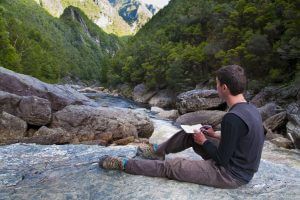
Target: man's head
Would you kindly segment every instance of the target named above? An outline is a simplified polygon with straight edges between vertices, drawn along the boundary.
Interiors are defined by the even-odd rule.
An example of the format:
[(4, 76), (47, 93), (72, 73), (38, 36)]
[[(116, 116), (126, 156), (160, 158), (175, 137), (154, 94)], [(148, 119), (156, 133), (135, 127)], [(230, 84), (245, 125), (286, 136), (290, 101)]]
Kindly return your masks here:
[(225, 66), (216, 71), (217, 90), (221, 98), (225, 98), (223, 97), (229, 95), (235, 96), (244, 93), (244, 92), (246, 88), (247, 80), (243, 68), (237, 65), (228, 65), (230, 66)]

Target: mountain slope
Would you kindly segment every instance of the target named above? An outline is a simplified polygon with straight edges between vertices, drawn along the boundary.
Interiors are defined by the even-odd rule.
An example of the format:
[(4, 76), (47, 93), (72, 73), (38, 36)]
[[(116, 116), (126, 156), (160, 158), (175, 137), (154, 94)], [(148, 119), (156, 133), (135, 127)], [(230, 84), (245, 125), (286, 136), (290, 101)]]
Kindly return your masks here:
[(127, 82), (133, 85), (143, 82), (151, 87), (166, 86), (179, 90), (188, 87), (194, 87), (197, 83), (208, 81), (212, 73), (222, 65), (239, 64), (243, 66), (251, 79), (259, 79), (266, 82), (286, 83), (300, 76), (300, 41), (299, 34), (300, 21), (299, 2), (286, 0), (273, 0), (260, 1), (254, 0), (224, 1), (216, 0), (208, 1), (202, 0), (190, 1), (172, 0), (166, 7), (158, 12), (133, 38), (127, 48), (120, 52), (113, 58), (107, 75), (111, 85), (123, 82)]
[(147, 5), (142, 2), (138, 0), (80, 0), (82, 1), (74, 0), (35, 0), (52, 15), (58, 17), (62, 14), (64, 8), (71, 6), (77, 7), (81, 9), (92, 21), (107, 32), (116, 34), (120, 36), (131, 35), (137, 32), (137, 30), (141, 28), (159, 9), (153, 5)]
[(75, 76), (85, 80), (90, 80), (99, 79), (101, 74), (101, 67), (107, 58), (115, 53), (122, 45), (116, 36), (109, 35), (104, 32), (90, 20), (85, 15), (79, 8), (71, 7), (66, 8), (60, 18), (55, 18), (50, 15), (33, 0), (1, 0), (0, 7), (0, 36), (0, 47), (0, 65), (18, 72), (28, 74), (48, 82), (56, 82), (62, 77), (69, 75)]

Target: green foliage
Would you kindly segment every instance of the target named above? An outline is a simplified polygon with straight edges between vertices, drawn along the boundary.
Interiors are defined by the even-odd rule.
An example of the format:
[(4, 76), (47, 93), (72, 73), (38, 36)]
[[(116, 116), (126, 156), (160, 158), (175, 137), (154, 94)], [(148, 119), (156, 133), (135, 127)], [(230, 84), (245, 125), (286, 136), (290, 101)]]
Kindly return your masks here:
[(50, 15), (33, 0), (2, 0), (0, 4), (0, 65), (15, 71), (28, 74), (47, 82), (57, 82), (62, 77), (67, 76), (76, 76), (83, 80), (95, 80), (95, 79), (107, 81), (106, 76), (107, 70), (107, 59), (119, 49), (123, 44), (115, 35), (109, 35), (104, 32), (90, 20), (86, 16), (82, 11), (74, 7), (67, 7), (60, 18), (55, 18)]
[(251, 79), (257, 79), (269, 82), (284, 82), (292, 80), (299, 75), (300, 39), (300, 22), (299, 1), (281, 0), (266, 0), (262, 1), (254, 0), (232, 0), (228, 1), (214, 0), (210, 1), (202, 0), (189, 1), (173, 0), (165, 8), (161, 10), (129, 41), (129, 45), (115, 55), (111, 61), (111, 68), (107, 76), (108, 83), (116, 80), (134, 85), (142, 82), (151, 87), (167, 86), (178, 90), (186, 88), (207, 80), (213, 72), (223, 65), (234, 64), (240, 64), (245, 68)]

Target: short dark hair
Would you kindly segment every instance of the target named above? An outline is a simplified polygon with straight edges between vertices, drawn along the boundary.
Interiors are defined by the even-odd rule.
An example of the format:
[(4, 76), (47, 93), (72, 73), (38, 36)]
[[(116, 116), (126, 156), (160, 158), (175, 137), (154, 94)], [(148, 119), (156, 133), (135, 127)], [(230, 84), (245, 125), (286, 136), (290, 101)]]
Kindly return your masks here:
[(233, 96), (235, 96), (242, 93), (246, 90), (247, 83), (247, 79), (243, 68), (238, 65), (228, 65), (230, 66), (225, 66), (216, 71), (216, 76), (220, 82), (221, 85), (226, 84), (230, 91)]

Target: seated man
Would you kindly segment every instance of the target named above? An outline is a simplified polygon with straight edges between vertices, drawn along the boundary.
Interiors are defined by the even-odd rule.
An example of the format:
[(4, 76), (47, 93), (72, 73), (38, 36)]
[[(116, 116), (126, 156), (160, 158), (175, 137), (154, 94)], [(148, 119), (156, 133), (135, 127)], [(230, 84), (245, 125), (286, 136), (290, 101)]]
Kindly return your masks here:
[[(165, 142), (159, 145), (142, 145), (138, 148), (138, 152), (143, 156), (154, 160), (139, 160), (116, 157), (105, 156), (99, 159), (99, 166), (108, 169), (117, 169), (132, 174), (156, 177), (161, 177), (210, 186), (222, 188), (236, 188), (249, 182), (258, 169), (261, 157), (264, 139), (264, 134), (261, 117), (256, 107), (246, 101), (243, 95), (246, 85), (246, 78), (242, 67), (235, 65), (221, 67), (216, 74), (217, 90), (220, 98), (224, 99), (229, 107), (229, 111), (224, 116), (221, 123), (221, 135), (216, 133), (212, 128), (202, 132), (199, 130), (192, 134), (188, 134), (183, 131), (178, 132)], [(189, 160), (180, 158), (163, 161), (165, 155), (171, 153), (176, 153), (184, 150), (191, 147), (205, 160)]]

